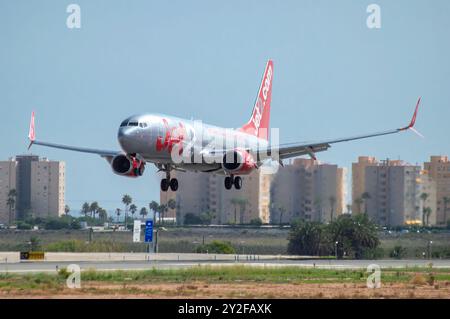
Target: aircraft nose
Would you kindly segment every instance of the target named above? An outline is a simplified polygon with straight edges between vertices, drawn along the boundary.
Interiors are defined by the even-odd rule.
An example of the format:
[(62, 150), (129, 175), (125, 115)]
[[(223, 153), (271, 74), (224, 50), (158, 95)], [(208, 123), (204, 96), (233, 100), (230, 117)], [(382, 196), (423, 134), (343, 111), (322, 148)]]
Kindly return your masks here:
[(120, 127), (118, 133), (118, 139), (120, 146), (121, 144), (122, 149), (126, 151), (129, 147), (132, 140), (131, 135), (130, 128), (126, 127)]

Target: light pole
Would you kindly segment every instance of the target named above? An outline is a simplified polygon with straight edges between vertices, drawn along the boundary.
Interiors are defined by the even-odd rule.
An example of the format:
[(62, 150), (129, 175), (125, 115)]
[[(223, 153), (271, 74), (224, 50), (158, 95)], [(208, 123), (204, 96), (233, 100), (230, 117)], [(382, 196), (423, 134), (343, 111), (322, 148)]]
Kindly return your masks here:
[(338, 257), (338, 250), (337, 252), (338, 244), (340, 242), (336, 241), (335, 244), (335, 258), (337, 261)]
[(242, 252), (242, 255), (244, 255), (244, 247), (245, 241), (240, 241), (241, 248)]
[(194, 244), (196, 254), (197, 253), (201, 253), (203, 252), (198, 250), (198, 245), (201, 243), (195, 240), (191, 243)]
[(430, 239), (428, 249), (429, 257), (430, 261), (432, 258), (432, 243), (433, 243)]
[(155, 230), (155, 253), (159, 253), (159, 240), (158, 236), (160, 231), (166, 231), (168, 230), (164, 227), (160, 227)]

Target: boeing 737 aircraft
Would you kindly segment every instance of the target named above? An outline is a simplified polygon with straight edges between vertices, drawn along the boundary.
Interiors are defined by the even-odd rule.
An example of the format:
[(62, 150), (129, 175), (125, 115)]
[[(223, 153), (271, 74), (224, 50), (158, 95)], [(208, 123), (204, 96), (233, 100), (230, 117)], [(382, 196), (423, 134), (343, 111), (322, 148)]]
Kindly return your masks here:
[(399, 128), (380, 132), (345, 138), (334, 139), (310, 143), (300, 143), (280, 144), (269, 140), (269, 126), (273, 72), (273, 62), (268, 60), (253, 110), (249, 121), (237, 130), (232, 130), (205, 124), (200, 125), (194, 121), (161, 114), (146, 114), (130, 116), (121, 123), (118, 132), (118, 141), (122, 150), (105, 150), (64, 145), (40, 141), (35, 139), (35, 116), (33, 111), (31, 118), (29, 136), (31, 148), (32, 144), (99, 155), (107, 160), (116, 174), (129, 177), (142, 177), (146, 163), (152, 163), (161, 171), (165, 172), (165, 177), (161, 181), (160, 187), (163, 192), (169, 189), (175, 192), (178, 188), (178, 182), (176, 178), (171, 178), (171, 170), (206, 172), (225, 175), (224, 183), (225, 189), (242, 189), (242, 179), (239, 175), (245, 175), (256, 169), (268, 159), (279, 161), (281, 165), (283, 159), (305, 155), (315, 159), (315, 153), (327, 150), (332, 144), (349, 141), (397, 133), (411, 129), (416, 132), (413, 127), (416, 119), (420, 98), (417, 102), (414, 113), (409, 125)]

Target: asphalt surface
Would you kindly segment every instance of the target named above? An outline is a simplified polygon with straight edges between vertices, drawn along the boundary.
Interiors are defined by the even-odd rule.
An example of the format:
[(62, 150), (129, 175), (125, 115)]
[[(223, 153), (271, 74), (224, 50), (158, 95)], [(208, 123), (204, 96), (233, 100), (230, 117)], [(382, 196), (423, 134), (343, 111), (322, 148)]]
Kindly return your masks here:
[(213, 266), (242, 265), (260, 267), (275, 267), (290, 266), (333, 269), (366, 269), (369, 265), (374, 264), (378, 265), (382, 268), (425, 267), (429, 266), (430, 262), (433, 264), (433, 268), (450, 268), (450, 260), (350, 260), (252, 260), (241, 260), (239, 261), (190, 260), (188, 261), (169, 260), (129, 261), (93, 261), (65, 262), (43, 261), (11, 263), (0, 263), (0, 273), (22, 273), (45, 272), (54, 272), (71, 264), (78, 264), (82, 270), (94, 269), (100, 271), (127, 270), (147, 270), (155, 268), (160, 269), (176, 269), (208, 265)]

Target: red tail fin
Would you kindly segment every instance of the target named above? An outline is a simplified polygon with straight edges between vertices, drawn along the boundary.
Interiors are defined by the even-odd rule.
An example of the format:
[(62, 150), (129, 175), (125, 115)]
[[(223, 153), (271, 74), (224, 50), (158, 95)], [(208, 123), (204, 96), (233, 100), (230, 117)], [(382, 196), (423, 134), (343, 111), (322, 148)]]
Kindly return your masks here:
[(272, 91), (273, 69), (273, 64), (272, 60), (268, 60), (258, 94), (253, 110), (250, 120), (243, 126), (240, 130), (248, 134), (254, 135), (260, 138), (268, 140), (268, 136), (270, 116), (271, 93)]

